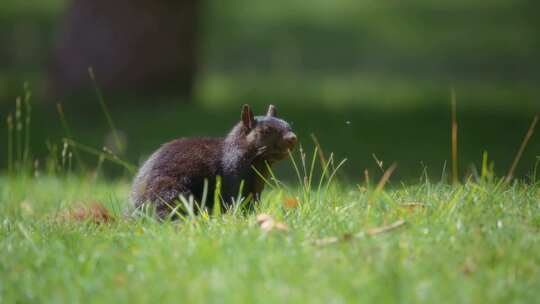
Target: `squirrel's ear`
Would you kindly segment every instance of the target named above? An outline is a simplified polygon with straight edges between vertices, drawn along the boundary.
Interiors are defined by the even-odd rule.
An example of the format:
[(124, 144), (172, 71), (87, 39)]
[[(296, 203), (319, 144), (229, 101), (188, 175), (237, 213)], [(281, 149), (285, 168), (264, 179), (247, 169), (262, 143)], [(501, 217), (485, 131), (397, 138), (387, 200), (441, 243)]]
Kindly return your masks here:
[(271, 117), (275, 117), (277, 116), (276, 107), (273, 105), (269, 105), (268, 111), (267, 112), (267, 116)]
[(250, 105), (245, 104), (242, 109), (241, 118), (244, 126), (249, 129), (253, 128), (255, 122), (253, 114), (249, 106)]

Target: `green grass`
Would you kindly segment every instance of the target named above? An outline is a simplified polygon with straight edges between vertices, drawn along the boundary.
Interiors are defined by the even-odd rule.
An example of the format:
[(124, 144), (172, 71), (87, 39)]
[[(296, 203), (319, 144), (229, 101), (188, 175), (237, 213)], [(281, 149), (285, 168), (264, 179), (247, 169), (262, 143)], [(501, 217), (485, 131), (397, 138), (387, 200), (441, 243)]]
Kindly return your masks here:
[[(308, 5), (301, 1), (258, 1), (232, 0), (224, 4), (219, 1), (209, 1), (201, 7), (200, 67), (191, 104), (175, 96), (143, 96), (135, 89), (127, 96), (103, 92), (116, 128), (128, 139), (124, 158), (135, 165), (165, 141), (182, 136), (223, 136), (238, 119), (240, 105), (249, 103), (258, 111), (263, 111), (269, 103), (276, 104), (281, 115), (290, 122), (304, 145), (311, 145), (310, 134), (315, 133), (324, 147), (330, 147), (340, 157), (350, 159), (345, 171), (353, 182), (360, 180), (364, 169), (376, 172), (372, 154), (387, 163), (398, 162), (397, 179), (408, 181), (416, 180), (426, 168), (432, 178), (440, 177), (442, 167), (449, 162), (450, 124), (449, 94), (452, 87), (456, 90), (458, 107), (460, 171), (473, 172), (480, 162), (483, 152), (487, 150), (498, 175), (505, 174), (532, 117), (540, 111), (539, 66), (538, 3), (529, 0), (455, 1), (442, 4), (424, 0), (410, 1), (406, 4), (348, 0), (314, 1)], [(7, 115), (14, 112), (14, 99), (23, 93), (22, 84), (28, 82), (33, 93), (32, 156), (44, 164), (49, 152), (46, 143), (59, 145), (65, 135), (54, 106), (62, 101), (74, 140), (98, 149), (113, 137), (94, 92), (54, 100), (47, 93), (47, 67), (50, 62), (50, 50), (60, 29), (67, 0), (22, 1), (8, 0), (0, 12), (0, 52), (0, 65), (5, 66), (0, 72), (0, 143), (7, 143), (7, 132), (3, 127)], [(538, 132), (530, 143), (517, 170), (519, 177), (526, 176), (540, 154)], [(88, 167), (95, 167), (98, 158), (81, 153)], [(290, 179), (286, 169), (277, 168), (285, 179)], [(7, 157), (0, 156), (0, 168), (5, 168)]]
[[(518, 182), (503, 186), (493, 176), (505, 175), (534, 114), (539, 111), (537, 4), (533, 1), (455, 1), (447, 4), (418, 0), (406, 4), (348, 0), (304, 2), (209, 1), (203, 8), (200, 48), (201, 67), (192, 104), (171, 96), (113, 96), (103, 91), (110, 119), (103, 114), (94, 93), (62, 99), (68, 133), (55, 110), (56, 99), (46, 102), (47, 64), (67, 1), (8, 1), (0, 11), (0, 63), (5, 67), (0, 73), (0, 143), (8, 143), (11, 159), (4, 144), (0, 153), (0, 169), (33, 171), (31, 176), (1, 173), (0, 184), (0, 302), (240, 302), (533, 303), (540, 296), (540, 187), (532, 170), (539, 159), (538, 131), (532, 138), (517, 169)], [(80, 151), (86, 170), (81, 167), (71, 147), (62, 158), (62, 138), (68, 136), (98, 150), (116, 137), (109, 126), (111, 120), (128, 145), (122, 157), (134, 165), (165, 141), (181, 136), (222, 136), (238, 120), (240, 105), (249, 102), (258, 113), (274, 102), (280, 115), (292, 123), (304, 147), (311, 149), (310, 133), (316, 134), (324, 149), (336, 151), (336, 159), (349, 159), (334, 182), (320, 193), (305, 190), (289, 162), (277, 165), (276, 173), (289, 186), (265, 191), (262, 203), (254, 214), (228, 214), (210, 218), (202, 216), (182, 222), (160, 223), (146, 219), (105, 224), (54, 220), (62, 213), (80, 204), (103, 203), (116, 216), (123, 214), (129, 190), (128, 174), (109, 162)], [(456, 89), (459, 130), (459, 170), (467, 181), (461, 185), (447, 185), (450, 154), (450, 116), (449, 93), (452, 87)], [(14, 101), (26, 80), (34, 93), (31, 127), (27, 129), (23, 110), (22, 129), (16, 132)], [(406, 225), (381, 235), (345, 241), (351, 234), (390, 224), (402, 218)], [(398, 167), (381, 193), (374, 188), (382, 173), (373, 161), (373, 154), (387, 166), (396, 160)], [(289, 226), (289, 231), (262, 232), (255, 217), (264, 212)], [(315, 246), (310, 243), (329, 236), (344, 240), (332, 245)], [(298, 197), (301, 203), (297, 208), (284, 208), (283, 200)], [(11, 134), (3, 123), (10, 113), (13, 121)], [(368, 168), (371, 185), (364, 184), (363, 172)], [(310, 189), (318, 189), (317, 173)], [(484, 151), (490, 158), (481, 166)]]
[[(229, 214), (209, 218), (201, 216), (187, 221), (159, 223), (148, 219), (129, 221), (121, 219), (106, 225), (71, 221), (54, 221), (55, 215), (77, 204), (99, 201), (120, 217), (130, 185), (127, 181), (108, 182), (73, 176), (3, 177), (0, 182), (0, 298), (4, 303), (23, 302), (216, 302), (223, 303), (254, 302), (273, 303), (280, 302), (477, 303), (531, 303), (538, 299), (540, 282), (540, 186), (533, 182), (517, 182), (507, 186), (493, 181), (485, 171), (485, 177), (456, 186), (426, 181), (406, 186), (391, 181), (381, 193), (370, 187), (333, 183), (318, 196), (313, 190), (307, 200), (305, 191), (293, 183), (289, 187), (266, 191), (262, 203), (254, 214)], [(315, 246), (310, 242), (325, 237), (342, 236), (389, 224), (400, 219), (407, 221), (403, 227), (376, 236), (339, 242), (333, 245)], [(267, 213), (289, 226), (289, 232), (276, 231), (263, 232), (257, 224), (256, 213)], [(284, 208), (283, 198), (298, 197), (301, 203), (297, 208)], [(412, 202), (421, 204), (415, 207), (405, 207)]]

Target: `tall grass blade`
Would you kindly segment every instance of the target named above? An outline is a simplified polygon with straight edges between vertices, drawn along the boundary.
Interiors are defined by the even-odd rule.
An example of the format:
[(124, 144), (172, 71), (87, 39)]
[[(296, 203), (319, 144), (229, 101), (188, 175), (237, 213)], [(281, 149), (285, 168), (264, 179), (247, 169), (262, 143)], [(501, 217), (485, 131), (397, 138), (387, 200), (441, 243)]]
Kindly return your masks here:
[(271, 179), (274, 183), (275, 184), (275, 188), (279, 188), (280, 186), (280, 182), (276, 177), (270, 165), (267, 161), (265, 161), (265, 165), (268, 173)]
[(213, 208), (212, 212), (214, 216), (218, 216), (221, 215), (221, 208), (222, 200), (221, 191), (222, 183), (221, 176), (217, 175), (219, 176), (216, 176), (216, 182), (214, 196)]
[(516, 168), (528, 143), (534, 132), (536, 125), (538, 121), (538, 115), (539, 114), (535, 115), (531, 124), (521, 144), (517, 153), (507, 174), (505, 178), (505, 183), (509, 183), (512, 179), (514, 175), (515, 171)]
[(206, 177), (204, 180), (203, 187), (203, 191), (201, 201), (200, 203), (202, 207), (206, 206), (206, 204), (208, 193), (208, 180)]
[(455, 90), (453, 88), (451, 91), (451, 117), (452, 121), (451, 126), (451, 145), (452, 167), (452, 180), (455, 185), (459, 182), (458, 161), (458, 134), (457, 111), (457, 106)]
[(481, 179), (485, 179), (488, 178), (489, 173), (488, 160), (488, 152), (486, 151), (483, 152), (482, 160), (481, 177)]
[(25, 118), (25, 139), (23, 157), (23, 162), (26, 166), (30, 158), (30, 136), (31, 114), (31, 110), (32, 110), (30, 101), (31, 97), (31, 93), (30, 91), (27, 83), (25, 83), (24, 86), (25, 96), (24, 96)]
[(330, 156), (323, 169), (323, 171), (319, 180), (319, 183), (317, 189), (317, 197), (320, 197), (320, 192), (324, 181), (330, 166), (333, 161), (333, 153), (331, 153)]
[(367, 168), (364, 171), (364, 175), (365, 185), (367, 189), (369, 189), (371, 184), (369, 174), (369, 172)]
[(265, 177), (263, 173), (259, 171), (256, 167), (252, 165), (251, 167), (259, 178), (261, 178), (261, 181), (262, 179), (264, 183), (273, 189), (274, 189), (275, 186), (269, 182), (267, 178)]
[[(73, 140), (73, 137), (64, 112), (63, 107), (61, 103), (57, 103), (56, 106), (57, 106), (57, 110), (60, 120), (62, 127), (64, 131), (69, 141)], [(81, 171), (85, 172), (86, 170), (86, 166), (77, 150), (75, 148), (74, 152), (76, 160), (81, 169)]]
[(91, 79), (102, 110), (105, 116), (110, 129), (113, 135), (116, 145), (117, 151), (123, 151), (123, 145), (113, 121), (109, 111), (102, 93), (100, 89), (96, 79), (95, 74), (92, 67), (88, 68), (89, 75)]
[(385, 171), (384, 166), (384, 162), (381, 160), (379, 160), (375, 153), (372, 153), (372, 156), (377, 166), (381, 171), (381, 173), (384, 173)]
[(343, 159), (333, 170), (327, 181), (326, 187), (327, 191), (329, 187), (336, 174), (344, 163), (348, 160), (347, 159)]
[(308, 182), (308, 189), (311, 191), (312, 180), (314, 172), (316, 156), (318, 151), (318, 147), (316, 145), (313, 152), (312, 159), (309, 173)]
[(10, 175), (13, 171), (13, 122), (13, 118), (11, 112), (7, 117), (6, 121), (7, 127), (7, 133), (8, 131), (7, 138), (8, 141), (7, 146), (7, 158), (8, 172)]
[(22, 116), (22, 109), (21, 98), (17, 97), (16, 101), (15, 122), (15, 130), (16, 152), (16, 166), (17, 166), (19, 170), (22, 164), (22, 133), (23, 129)]
[(292, 163), (296, 173), (299, 183), (300, 184), (302, 185), (303, 184), (303, 180), (301, 176), (301, 174), (294, 157), (293, 153), (289, 150), (288, 153), (290, 157), (290, 159)]
[(316, 136), (312, 133), (311, 132), (311, 137), (317, 149), (320, 161), (323, 168), (326, 167), (327, 161), (327, 160), (325, 157), (324, 153)]
[(123, 167), (128, 170), (132, 174), (134, 174), (137, 168), (137, 167), (121, 159), (110, 151), (106, 150), (109, 153), (104, 153), (99, 150), (77, 142), (69, 138), (65, 138), (66, 142), (68, 142), (70, 146), (74, 147), (76, 152), (76, 148), (80, 150), (99, 157), (104, 156), (108, 160)]
[(537, 170), (540, 163), (540, 156), (537, 156), (536, 159), (532, 175), (532, 184), (536, 184), (537, 178)]
[(300, 158), (302, 166), (303, 174), (304, 178), (303, 179), (303, 184), (304, 188), (307, 187), (307, 174), (308, 176), (306, 165), (306, 154), (304, 150), (302, 145), (300, 143), (299, 148)]
[(239, 203), (240, 203), (243, 198), (242, 196), (243, 192), (243, 189), (245, 185), (245, 181), (243, 180), (241, 180), (237, 195), (236, 199), (235, 201)]
[(106, 154), (102, 153), (101, 154), (98, 158), (97, 164), (94, 172), (95, 172), (93, 177), (95, 181), (98, 178), (102, 168), (102, 166), (105, 160), (105, 155)]
[[(195, 211), (195, 209), (193, 197), (191, 194), (186, 200), (185, 196), (181, 195), (180, 194), (179, 198), (182, 203), (183, 207), (184, 205), (184, 210), (187, 212), (190, 219), (195, 219), (196, 217), (194, 209)], [(179, 211), (175, 210), (176, 213), (179, 213), (177, 212)]]
[(447, 167), (447, 163), (446, 159), (443, 163), (443, 166), (441, 174), (440, 182), (442, 183), (446, 183), (447, 177), (447, 172), (446, 174)]
[(397, 163), (394, 162), (384, 173), (377, 185), (374, 192), (376, 193), (380, 193), (384, 188), (384, 187), (389, 180), (391, 176), (397, 167)]

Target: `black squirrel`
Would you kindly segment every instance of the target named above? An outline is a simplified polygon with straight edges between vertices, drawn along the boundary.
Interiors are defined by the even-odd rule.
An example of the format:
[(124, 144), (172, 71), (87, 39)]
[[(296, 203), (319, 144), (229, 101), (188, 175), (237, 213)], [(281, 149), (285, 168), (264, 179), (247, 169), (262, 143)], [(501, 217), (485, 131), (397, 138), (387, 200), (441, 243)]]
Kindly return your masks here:
[(204, 207), (211, 211), (214, 203), (213, 197), (217, 176), (221, 176), (221, 205), (226, 208), (230, 206), (239, 193), (243, 181), (241, 196), (245, 198), (251, 195), (255, 202), (259, 200), (264, 187), (264, 181), (259, 175), (268, 176), (268, 166), (287, 157), (289, 152), (297, 142), (297, 138), (287, 122), (276, 117), (276, 107), (270, 104), (266, 116), (254, 116), (249, 106), (244, 104), (241, 114), (241, 119), (224, 138), (180, 138), (165, 144), (151, 155), (139, 170), (134, 180), (130, 199), (131, 207), (140, 208), (146, 204), (156, 209), (156, 214), (159, 218), (174, 217), (172, 211), (180, 202), (179, 197), (182, 196), (187, 199), (191, 196), (200, 204), (206, 182), (208, 195)]

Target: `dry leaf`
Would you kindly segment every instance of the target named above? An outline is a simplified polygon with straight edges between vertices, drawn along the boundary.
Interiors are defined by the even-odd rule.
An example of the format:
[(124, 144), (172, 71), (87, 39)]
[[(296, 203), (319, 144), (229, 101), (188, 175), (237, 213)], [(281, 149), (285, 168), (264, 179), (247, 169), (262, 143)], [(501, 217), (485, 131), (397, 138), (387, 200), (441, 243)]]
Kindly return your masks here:
[(468, 275), (476, 271), (477, 268), (476, 264), (471, 257), (467, 257), (462, 267), (462, 272), (466, 275)]
[(94, 202), (89, 206), (84, 206), (80, 204), (75, 207), (60, 214), (59, 219), (66, 221), (90, 221), (97, 224), (109, 223), (115, 220), (115, 217), (111, 216), (107, 208), (98, 202)]
[(409, 213), (413, 213), (415, 211), (420, 208), (424, 208), (426, 206), (424, 203), (416, 202), (406, 202), (408, 203), (403, 203), (398, 205), (403, 208), (409, 212)]
[(257, 217), (257, 221), (261, 229), (265, 232), (269, 232), (273, 230), (286, 231), (290, 230), (289, 229), (289, 228), (286, 224), (276, 221), (271, 215), (262, 213), (264, 214), (259, 214)]
[(299, 204), (299, 200), (296, 198), (293, 197), (283, 198), (283, 206), (286, 208), (296, 208)]

